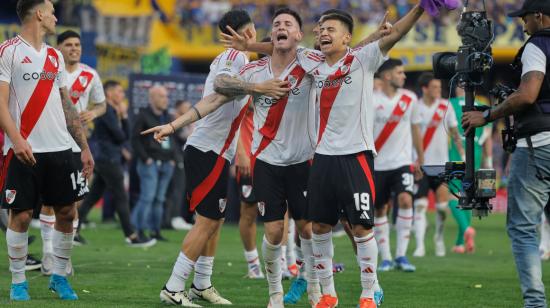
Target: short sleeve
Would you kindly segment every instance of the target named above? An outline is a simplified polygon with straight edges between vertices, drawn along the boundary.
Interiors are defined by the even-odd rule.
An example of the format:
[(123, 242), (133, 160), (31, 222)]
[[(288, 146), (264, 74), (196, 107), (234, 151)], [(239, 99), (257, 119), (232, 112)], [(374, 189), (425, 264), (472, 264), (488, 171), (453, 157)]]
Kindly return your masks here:
[(94, 75), (91, 86), (90, 99), (91, 102), (97, 104), (104, 103), (106, 99), (105, 97), (104, 90), (102, 85), (101, 80), (98, 74), (94, 72)]
[(387, 56), (384, 56), (379, 46), (379, 41), (375, 41), (362, 47), (360, 47), (353, 49), (353, 53), (362, 63), (366, 67), (368, 71), (372, 72), (376, 72), (378, 69), (388, 58)]
[(529, 72), (534, 71), (538, 71), (546, 74), (546, 70), (547, 60), (545, 55), (543, 51), (533, 43), (528, 43), (526, 46), (521, 58), (522, 66), (522, 76)]
[(58, 73), (59, 78), (57, 80), (58, 88), (65, 88), (69, 89), (70, 87), (69, 81), (68, 74), (66, 70), (64, 59), (62, 55), (59, 51), (56, 50), (57, 54), (58, 54), (59, 68)]
[(447, 102), (448, 106), (448, 108), (445, 119), (447, 127), (452, 128), (454, 128), (458, 126), (458, 123), (455, 110), (453, 106), (450, 102)]
[(248, 60), (245, 55), (241, 52), (233, 49), (229, 49), (221, 55), (218, 64), (217, 69), (216, 76), (224, 74), (229, 75), (233, 77), (237, 77), (242, 67), (248, 63)]
[(319, 65), (323, 63), (325, 58), (322, 52), (312, 49), (300, 47), (297, 50), (297, 61), (300, 66), (308, 73), (316, 69)]
[(3, 81), (7, 83), (11, 83), (11, 65), (13, 57), (13, 52), (8, 52), (12, 50), (11, 49), (5, 50), (4, 50), (0, 56), (0, 81)]
[(411, 114), (411, 123), (414, 124), (419, 124), (422, 122), (422, 118), (420, 113), (418, 105), (419, 105), (419, 102), (416, 96), (415, 96), (412, 101), (411, 104), (412, 113)]

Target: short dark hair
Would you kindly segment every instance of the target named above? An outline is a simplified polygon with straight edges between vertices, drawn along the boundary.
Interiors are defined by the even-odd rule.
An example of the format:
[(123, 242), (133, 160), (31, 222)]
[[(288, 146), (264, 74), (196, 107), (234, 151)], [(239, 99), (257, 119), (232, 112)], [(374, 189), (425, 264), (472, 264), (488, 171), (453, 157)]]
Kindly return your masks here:
[(248, 13), (244, 10), (231, 10), (223, 15), (218, 24), (218, 26), (221, 32), (229, 35), (231, 34), (227, 28), (229, 26), (236, 31), (240, 30), (244, 26), (252, 22), (252, 21)]
[(384, 72), (389, 70), (393, 70), (394, 68), (399, 66), (403, 66), (403, 64), (402, 60), (394, 58), (387, 59), (379, 68), (377, 72), (377, 73), (379, 76)]
[(113, 88), (122, 85), (118, 81), (110, 79), (110, 80), (105, 81), (103, 85), (104, 91), (106, 92), (111, 89)]
[(425, 72), (420, 75), (418, 79), (418, 85), (421, 89), (428, 86), (432, 80), (436, 79), (433, 73), (431, 72)]
[(63, 32), (57, 36), (57, 44), (59, 45), (63, 43), (66, 40), (70, 38), (78, 38), (80, 41), (81, 37), (80, 34), (72, 30), (68, 30)]
[(274, 14), (272, 18), (272, 23), (276, 17), (283, 14), (287, 14), (290, 15), (295, 18), (299, 25), (299, 28), (302, 29), (303, 22), (300, 16), (297, 12), (293, 10), (288, 7), (285, 7), (278, 9)]
[(337, 14), (345, 16), (352, 20), (353, 20), (352, 15), (347, 12), (343, 10), (337, 9), (329, 9), (325, 11), (321, 14), (321, 17), (332, 14)]
[(24, 21), (32, 9), (41, 4), (45, 4), (47, 0), (18, 0), (16, 8), (16, 12), (21, 22)]
[(331, 14), (325, 15), (321, 18), (320, 23), (322, 23), (329, 20), (337, 20), (341, 22), (347, 27), (351, 35), (353, 32), (354, 23), (353, 20), (349, 14), (344, 15), (337, 13), (333, 13)]

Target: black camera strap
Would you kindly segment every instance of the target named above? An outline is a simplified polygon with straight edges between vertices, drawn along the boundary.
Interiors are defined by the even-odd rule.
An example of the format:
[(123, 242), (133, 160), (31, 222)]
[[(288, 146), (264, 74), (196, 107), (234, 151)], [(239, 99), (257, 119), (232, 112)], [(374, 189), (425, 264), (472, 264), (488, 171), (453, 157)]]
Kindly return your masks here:
[(532, 142), (531, 136), (526, 137), (526, 139), (529, 151), (529, 156), (535, 166), (536, 172), (536, 178), (542, 181), (550, 181), (550, 177), (544, 177), (541, 173), (541, 171), (537, 162), (535, 158), (534, 148)]

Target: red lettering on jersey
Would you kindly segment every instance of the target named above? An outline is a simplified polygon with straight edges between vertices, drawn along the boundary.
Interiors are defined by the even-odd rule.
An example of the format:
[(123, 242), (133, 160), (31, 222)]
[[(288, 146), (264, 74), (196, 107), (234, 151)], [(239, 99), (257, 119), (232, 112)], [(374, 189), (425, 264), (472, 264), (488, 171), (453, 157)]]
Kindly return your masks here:
[(445, 102), (441, 102), (436, 109), (434, 113), (423, 138), (423, 149), (426, 150), (432, 140), (436, 130), (443, 119), (444, 115), (447, 110), (447, 105)]
[[(270, 107), (265, 121), (263, 127), (259, 131), (262, 136), (262, 139), (256, 151), (253, 155), (251, 161), (251, 169), (253, 170), (256, 159), (259, 155), (273, 140), (275, 138), (279, 128), (290, 94), (287, 94), (286, 96), (280, 99)], [(291, 76), (296, 79), (294, 87), (298, 87), (305, 76), (305, 70), (297, 64), (287, 76), (284, 81), (288, 81)]]
[(74, 105), (75, 103), (76, 105), (79, 99), (86, 90), (91, 83), (92, 80), (94, 76), (92, 72), (85, 71), (83, 70), (73, 83), (70, 90), (70, 98)]
[(381, 149), (389, 138), (392, 133), (395, 129), (411, 104), (412, 98), (404, 93), (397, 103), (389, 119), (379, 134), (375, 142), (375, 146), (377, 151)]
[[(336, 86), (324, 87), (321, 92), (320, 109), (320, 123), (318, 140), (318, 144), (319, 144), (326, 128), (331, 110), (343, 82), (337, 82)], [(348, 54), (343, 64), (335, 74), (329, 76), (327, 79), (330, 85), (334, 80), (344, 77), (351, 71), (351, 64), (355, 57), (351, 54)], [(342, 68), (347, 68), (343, 72)]]
[(223, 155), (227, 150), (230, 146), (232, 142), (244, 116), (248, 108), (248, 104), (245, 104), (240, 111), (238, 116), (233, 120), (228, 136), (220, 153), (216, 161), (215, 165), (213, 169), (207, 177), (195, 188), (191, 194), (190, 201), (190, 211), (194, 211), (195, 209), (212, 189), (217, 182), (222, 172), (225, 163), (225, 159)]

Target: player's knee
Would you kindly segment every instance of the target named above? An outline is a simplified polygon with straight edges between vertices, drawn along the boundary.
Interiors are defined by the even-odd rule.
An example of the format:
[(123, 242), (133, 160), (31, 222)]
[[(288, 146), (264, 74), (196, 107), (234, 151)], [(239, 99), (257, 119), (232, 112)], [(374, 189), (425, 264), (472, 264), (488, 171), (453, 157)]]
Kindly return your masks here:
[(332, 226), (328, 224), (318, 223), (313, 223), (312, 226), (312, 230), (314, 234), (324, 234), (328, 233), (332, 230)]
[(299, 231), (299, 236), (302, 238), (307, 239), (311, 239), (312, 233), (312, 225), (311, 223), (304, 220), (298, 220), (297, 222), (296, 220), (296, 225)]
[(405, 192), (398, 195), (398, 200), (399, 208), (405, 209), (409, 209), (412, 208), (413, 203), (412, 196), (408, 193)]
[(359, 224), (360, 225), (354, 225), (352, 228), (352, 232), (354, 237), (358, 237), (360, 238), (364, 237), (373, 232), (373, 230), (372, 226), (367, 226)]
[(280, 220), (276, 220), (278, 221), (266, 222), (265, 225), (265, 236), (268, 242), (274, 245), (278, 245), (283, 241), (284, 221)]
[(41, 207), (41, 214), (52, 216), (55, 213), (53, 207), (49, 206), (45, 206), (45, 205)]
[(16, 210), (12, 210), (10, 211), (9, 224), (9, 228), (15, 231), (20, 232), (25, 231), (30, 223), (32, 219), (33, 210), (22, 210), (24, 211)]
[(63, 206), (57, 207), (53, 210), (55, 210), (56, 222), (60, 223), (61, 224), (70, 223), (72, 226), (72, 223), (76, 216), (76, 210), (75, 206), (71, 205), (67, 206)]

